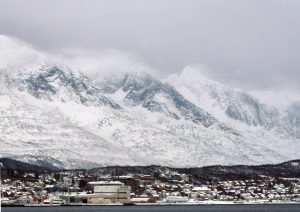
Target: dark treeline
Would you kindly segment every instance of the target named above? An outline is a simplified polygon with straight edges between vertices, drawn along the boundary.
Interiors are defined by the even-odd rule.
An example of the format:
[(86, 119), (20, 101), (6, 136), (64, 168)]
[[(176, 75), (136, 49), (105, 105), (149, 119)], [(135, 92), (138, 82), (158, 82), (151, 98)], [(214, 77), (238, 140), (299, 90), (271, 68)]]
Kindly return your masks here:
[(158, 166), (131, 166), (133, 167), (117, 166), (107, 167), (92, 169), (90, 171), (95, 174), (111, 174), (115, 175), (140, 174), (152, 175), (170, 172), (177, 172), (181, 174), (187, 174), (191, 175), (195, 178), (201, 180), (233, 180), (256, 179), (260, 179), (264, 176), (277, 177), (300, 177), (300, 160), (296, 160), (277, 164), (272, 164), (253, 166), (242, 165), (224, 166), (210, 166), (198, 168), (174, 168)]
[[(294, 160), (278, 164), (272, 164), (252, 166), (243, 165), (223, 166), (210, 166), (198, 168), (175, 168), (160, 166), (113, 166), (96, 168), (84, 171), (91, 175), (111, 175), (115, 176), (141, 174), (154, 176), (170, 172), (175, 172), (181, 174), (187, 174), (192, 176), (196, 179), (203, 180), (235, 180), (256, 179), (260, 179), (265, 176), (274, 177), (291, 177), (300, 178), (300, 160)], [(9, 176), (15, 173), (34, 172), (39, 173), (46, 172), (48, 173), (62, 171), (69, 171), (67, 170), (61, 170), (52, 166), (38, 166), (6, 158), (1, 158), (0, 161), (3, 164), (2, 169), (6, 170), (6, 174)]]

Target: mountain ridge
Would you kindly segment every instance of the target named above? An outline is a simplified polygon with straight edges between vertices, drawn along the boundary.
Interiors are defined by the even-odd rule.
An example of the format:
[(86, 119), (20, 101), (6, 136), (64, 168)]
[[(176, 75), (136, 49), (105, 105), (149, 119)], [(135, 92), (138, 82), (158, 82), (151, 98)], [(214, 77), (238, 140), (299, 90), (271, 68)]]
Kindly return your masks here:
[[(277, 164), (267, 164), (252, 166), (240, 165), (224, 166), (220, 165), (216, 166), (196, 167), (188, 168), (177, 168), (153, 165), (147, 166), (112, 166), (100, 167), (89, 169), (79, 169), (86, 171), (90, 174), (99, 175), (99, 174), (106, 175), (124, 175), (122, 176), (140, 174), (156, 176), (167, 173), (175, 173), (191, 175), (196, 179), (208, 181), (215, 180), (229, 180), (262, 179), (266, 177), (272, 177), (277, 178), (281, 177), (286, 178), (295, 178), (300, 177), (300, 160), (291, 160), (293, 161), (288, 161)], [(71, 169), (65, 170), (54, 167), (48, 164), (44, 164), (43, 166), (38, 166), (6, 158), (0, 158), (0, 163), (2, 163), (2, 168), (9, 170), (24, 172), (47, 172), (70, 171), (74, 171)]]
[[(224, 164), (235, 164), (240, 161), (246, 164), (259, 164), (263, 162), (277, 162), (297, 158), (297, 146), (300, 146), (297, 137), (286, 137), (273, 129), (265, 129), (259, 125), (252, 125), (245, 129), (218, 120), (213, 114), (206, 111), (196, 104), (188, 100), (185, 95), (178, 91), (174, 85), (163, 82), (146, 73), (132, 74), (125, 74), (109, 80), (104, 78), (92, 80), (79, 72), (62, 67), (52, 66), (40, 68), (29, 73), (7, 75), (1, 82), (3, 88), (0, 97), (4, 103), (0, 108), (0, 118), (2, 122), (0, 129), (4, 135), (1, 140), (3, 147), (0, 152), (2, 156), (25, 160), (38, 165), (42, 160), (53, 163), (62, 168), (79, 168), (83, 166), (94, 167), (101, 165), (148, 165), (152, 164), (174, 166), (180, 161), (180, 167), (189, 167), (203, 165)], [(285, 139), (277, 138), (278, 133)]]

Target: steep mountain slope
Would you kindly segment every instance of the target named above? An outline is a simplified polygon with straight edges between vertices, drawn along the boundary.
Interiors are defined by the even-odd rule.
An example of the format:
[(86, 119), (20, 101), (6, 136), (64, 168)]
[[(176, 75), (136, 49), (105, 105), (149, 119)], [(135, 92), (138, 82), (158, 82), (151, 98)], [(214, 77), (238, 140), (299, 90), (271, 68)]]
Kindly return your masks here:
[[(72, 63), (74, 60), (39, 51), (21, 41), (0, 35), (0, 157), (8, 157), (39, 165), (47, 165), (68, 168), (84, 168), (108, 165), (157, 165), (183, 167), (201, 166), (219, 164), (255, 164), (280, 162), (299, 158), (300, 141), (299, 116), (299, 103), (295, 103), (282, 110), (268, 104), (263, 104), (246, 92), (236, 90), (204, 78), (196, 72), (185, 70), (180, 76), (174, 75), (167, 79), (167, 83), (143, 72), (114, 74), (110, 76), (103, 73), (101, 69), (89, 70), (83, 69), (84, 73), (97, 71), (97, 75), (86, 75), (77, 70), (82, 60)], [(137, 71), (144, 68), (139, 65)]]
[(125, 93), (124, 100), (127, 105), (137, 106), (141, 106), (153, 112), (159, 112), (178, 120), (182, 118), (193, 121), (194, 123), (201, 124), (206, 127), (212, 126), (213, 124), (217, 123), (217, 120), (209, 114), (200, 108), (194, 105), (188, 101), (178, 92), (171, 86), (163, 83), (146, 73), (136, 73), (132, 74), (124, 74), (123, 78), (117, 79), (107, 79), (103, 82), (98, 82), (98, 84), (101, 88), (104, 93), (108, 94), (112, 94), (118, 92)]
[(200, 166), (218, 164), (253, 164), (278, 162), (296, 158), (298, 154), (296, 150), (299, 146), (299, 142), (292, 140), (283, 140), (263, 128), (259, 131), (244, 130), (222, 123), (210, 113), (190, 101), (173, 87), (145, 73), (124, 74), (109, 78), (105, 77), (92, 80), (80, 73), (63, 67), (53, 66), (36, 69), (29, 72), (22, 71), (3, 75), (1, 79), (0, 108), (1, 156), (9, 157), (40, 165), (50, 163), (58, 167), (77, 168), (91, 167), (107, 165), (152, 165), (150, 164), (184, 167)]
[(300, 139), (300, 102), (295, 102), (292, 104), (286, 109), (285, 114), (283, 118), (283, 123), (285, 123), (281, 126), (284, 127), (285, 131), (289, 132), (290, 135)]
[(290, 138), (288, 137), (299, 139), (299, 111), (297, 111), (297, 105), (295, 104), (283, 110), (276, 107), (270, 104), (269, 105), (262, 103), (256, 98), (244, 91), (234, 89), (217, 82), (207, 79), (194, 69), (188, 67), (179, 75), (173, 74), (166, 80), (175, 87), (190, 101), (209, 112), (223, 122), (230, 126), (234, 126), (240, 128), (241, 123), (254, 128), (256, 130), (262, 128), (268, 131), (276, 131), (275, 135), (285, 138)]
[(113, 163), (117, 164), (121, 160), (126, 160), (134, 163), (135, 158), (127, 157), (131, 154), (126, 154), (113, 144), (108, 142), (102, 138), (84, 129), (71, 124), (66, 117), (57, 110), (58, 105), (48, 105), (47, 102), (41, 103), (38, 101), (34, 102), (34, 99), (25, 93), (18, 96), (14, 95), (14, 92), (4, 86), (3, 80), (0, 91), (0, 129), (1, 135), (0, 140), (1, 144), (0, 155), (17, 159), (21, 159), (36, 164), (43, 164), (46, 162), (58, 167), (77, 167), (78, 165), (90, 167), (96, 164), (109, 164)]
[(96, 106), (107, 105), (115, 109), (120, 108), (119, 106), (105, 96), (101, 95), (100, 91), (91, 84), (88, 78), (77, 71), (72, 71), (65, 68), (64, 71), (55, 66), (53, 67), (46, 67), (34, 72), (25, 74), (21, 73), (17, 74), (14, 78), (7, 77), (7, 82), (9, 86), (18, 88), (18, 90), (22, 91), (26, 90), (29, 94), (37, 98), (52, 101), (71, 102), (79, 103), (90, 106)]
[[(220, 123), (217, 119), (214, 125), (203, 130), (200, 129), (199, 126), (192, 125), (192, 131), (187, 118), (182, 119), (188, 121), (181, 125), (179, 120), (174, 124), (172, 119), (170, 119), (156, 122), (155, 124), (159, 123), (161, 127), (166, 127), (172, 132), (178, 132), (177, 136), (184, 136), (188, 141), (193, 140), (199, 141), (199, 143), (212, 148), (207, 151), (202, 147), (204, 151), (200, 151), (202, 155), (209, 155), (213, 152), (214, 157), (207, 156), (206, 161), (214, 160), (215, 155), (220, 155), (227, 154), (225, 158), (230, 158), (230, 155), (238, 155), (239, 160), (248, 161), (244, 163), (254, 163), (250, 161), (260, 156), (263, 151), (264, 159), (270, 161), (271, 152), (277, 154), (278, 159), (284, 156), (293, 158), (297, 158), (298, 152), (288, 146), (299, 147), (299, 142), (293, 138), (289, 139), (278, 130), (276, 131), (271, 128), (271, 125), (262, 127), (258, 125), (258, 127), (253, 126), (247, 127), (248, 125), (240, 127), (240, 120), (234, 120), (227, 123), (230, 118), (224, 118), (221, 116), (219, 120), (222, 120), (226, 125)], [(107, 78), (101, 79), (98, 83), (102, 90), (121, 105), (133, 108), (135, 112), (137, 104), (146, 110), (153, 111), (146, 103), (152, 101), (157, 105), (163, 105), (172, 108), (174, 102), (172, 98), (167, 98), (169, 101), (161, 101), (161, 98), (156, 98), (162, 93), (167, 97), (169, 92), (156, 85), (172, 87), (164, 83), (159, 82), (155, 79), (146, 74), (137, 73), (133, 74), (126, 74), (115, 79)], [(260, 113), (266, 114), (267, 120), (273, 118), (269, 111), (276, 111), (276, 108), (266, 106), (258, 102), (253, 107), (254, 98), (244, 92), (239, 91), (253, 101), (251, 102), (235, 101), (243, 108), (254, 108), (254, 112), (250, 111), (248, 115), (252, 119), (251, 115), (255, 112), (256, 105), (260, 106), (253, 119), (258, 117), (262, 120), (263, 115), (256, 115)], [(197, 105), (204, 108), (210, 103), (205, 99), (202, 99), (200, 104)], [(168, 110), (157, 110), (159, 113), (168, 114)], [(208, 116), (217, 115), (213, 109)], [(182, 121), (180, 112), (176, 113), (180, 115), (172, 118), (178, 117)], [(136, 90), (139, 90), (138, 95), (135, 95)], [(183, 98), (191, 96), (185, 94)], [(151, 95), (148, 96), (144, 94), (150, 93)], [(222, 93), (221, 89), (220, 87), (220, 97)], [(196, 105), (192, 104), (194, 107), (199, 108)], [(237, 143), (232, 144), (233, 140)], [(142, 98), (139, 97), (142, 92)], [(210, 108), (216, 109), (215, 106)], [(191, 83), (189, 85), (195, 85)], [(199, 103), (197, 101), (193, 103)]]

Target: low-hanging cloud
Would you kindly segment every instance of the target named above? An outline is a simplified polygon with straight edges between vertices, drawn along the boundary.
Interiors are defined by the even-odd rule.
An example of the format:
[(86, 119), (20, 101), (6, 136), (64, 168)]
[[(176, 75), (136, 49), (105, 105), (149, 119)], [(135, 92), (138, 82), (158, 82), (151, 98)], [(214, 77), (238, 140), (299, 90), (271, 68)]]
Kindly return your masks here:
[[(96, 50), (92, 50), (76, 48), (62, 48), (58, 50), (50, 52), (39, 49), (19, 39), (0, 34), (0, 73), (4, 72), (8, 74), (15, 71), (20, 71), (24, 72), (31, 71), (47, 66), (55, 66), (77, 70), (92, 78), (102, 77), (106, 77), (110, 75), (115, 75), (121, 73), (129, 73), (146, 72), (158, 77), (163, 77), (158, 69), (153, 68), (140, 58), (129, 52), (121, 51), (113, 49)], [(249, 92), (258, 98), (263, 102), (268, 103), (278, 106), (284, 105), (284, 107), (292, 102), (299, 101), (300, 99), (299, 93), (295, 87), (291, 86), (280, 87), (280, 89), (275, 88), (269, 89), (261, 89), (252, 86)], [(195, 73), (195, 83), (199, 77), (200, 77), (207, 81), (212, 79), (224, 84), (232, 84), (233, 87), (245, 89), (245, 85), (235, 82), (223, 72), (217, 72), (210, 67), (204, 64), (192, 64), (184, 67), (182, 71), (191, 70)], [(238, 75), (244, 73), (238, 69), (234, 74)], [(176, 75), (179, 73), (170, 73), (170, 75), (174, 74)], [(228, 83), (231, 79), (232, 83)]]
[(73, 69), (77, 69), (82, 71), (86, 74), (92, 77), (103, 74), (112, 74), (112, 75), (124, 72), (130, 73), (135, 72), (150, 72), (156, 75), (158, 71), (148, 65), (143, 61), (137, 57), (130, 53), (113, 49), (105, 49), (101, 51), (88, 50), (84, 49), (61, 49), (59, 53), (56, 56), (56, 62), (67, 66)]
[(43, 53), (36, 50), (33, 47), (26, 43), (16, 38), (12, 38), (7, 36), (1, 35), (0, 36), (0, 68), (2, 71), (4, 70), (8, 71), (25, 69), (23, 70), (25, 70), (32, 67), (36, 65), (43, 65), (46, 60), (47, 56), (46, 53)]
[[(209, 76), (220, 81), (247, 89), (267, 89), (291, 87), (300, 91), (300, 62), (299, 58), (300, 52), (300, 1), (296, 0), (225, 0), (186, 0), (164, 0), (160, 1), (142, 0), (129, 0), (125, 1), (111, 0), (92, 0), (88, 1), (76, 0), (53, 0), (49, 1), (29, 0), (25, 1), (15, 0), (2, 0), (0, 10), (0, 34), (5, 34), (17, 37), (49, 52), (55, 51), (64, 47), (68, 48), (91, 49), (101, 52), (100, 57), (104, 54), (114, 54), (117, 59), (119, 53), (102, 53), (103, 49), (116, 49), (122, 52), (130, 52), (139, 58), (143, 58), (149, 64), (159, 70), (159, 74), (165, 76), (175, 72), (180, 72), (187, 64), (204, 64), (210, 68)], [(145, 64), (138, 59), (132, 59), (137, 60), (139, 68)], [(135, 67), (124, 62), (130, 70)], [(131, 56), (121, 54), (125, 57), (132, 61)], [(119, 68), (109, 65), (112, 70)], [(29, 57), (29, 61), (34, 59)]]
[(0, 70), (8, 72), (17, 71), (29, 71), (46, 66), (60, 66), (80, 71), (91, 77), (96, 77), (97, 75), (106, 74), (104, 75), (126, 72), (126, 73), (139, 72), (150, 72), (156, 75), (157, 71), (156, 70), (137, 57), (130, 53), (111, 49), (105, 49), (101, 51), (73, 48), (63, 48), (54, 52), (49, 52), (40, 50), (29, 44), (16, 38), (8, 37), (10, 36), (0, 35)]

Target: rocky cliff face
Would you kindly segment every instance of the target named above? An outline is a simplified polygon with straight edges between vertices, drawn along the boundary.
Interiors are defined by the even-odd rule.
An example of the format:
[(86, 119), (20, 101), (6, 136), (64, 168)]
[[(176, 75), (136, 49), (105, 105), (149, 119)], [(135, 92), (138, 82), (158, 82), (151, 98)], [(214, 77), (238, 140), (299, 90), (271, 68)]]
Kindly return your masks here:
[(22, 71), (11, 74), (1, 74), (0, 110), (1, 156), (18, 159), (39, 165), (52, 164), (58, 167), (71, 168), (78, 168), (108, 165), (165, 165), (175, 167), (186, 167), (219, 164), (254, 164), (278, 162), (298, 158), (299, 140), (299, 108), (297, 102), (284, 111), (280, 111), (275, 107), (261, 103), (255, 98), (245, 92), (229, 88), (209, 80), (200, 80), (193, 74), (193, 81), (188, 81), (186, 72), (184, 78), (161, 81), (149, 74), (140, 72), (92, 79), (79, 72), (60, 66), (42, 66), (29, 72)]
[(300, 141), (300, 111), (299, 102), (293, 102), (284, 108), (279, 108), (266, 101), (262, 102), (247, 92), (231, 88), (206, 78), (191, 68), (187, 68), (179, 75), (173, 75), (165, 79), (159, 79), (147, 73), (137, 71), (106, 75), (99, 70), (98, 74), (92, 77), (79, 70), (78, 63), (66, 64), (64, 59), (36, 50), (26, 43), (0, 35), (0, 157), (12, 158), (39, 165), (45, 165), (63, 168), (87, 168), (111, 165), (160, 165), (174, 167), (195, 167), (218, 164), (226, 165), (235, 164), (255, 164), (280, 162), (299, 158)]
[(232, 88), (206, 78), (191, 68), (187, 68), (179, 75), (172, 75), (166, 80), (179, 90), (189, 100), (198, 106), (208, 111), (220, 121), (239, 127), (239, 123), (258, 129), (262, 128), (268, 131), (275, 131), (287, 137), (295, 138), (299, 138), (299, 127), (296, 126), (299, 120), (296, 103), (291, 103), (290, 107), (278, 109), (273, 105), (260, 102), (257, 98), (244, 91)]
[(175, 88), (168, 84), (162, 82), (146, 73), (136, 73), (134, 74), (124, 74), (123, 78), (119, 79), (115, 81), (112, 79), (102, 82), (98, 82), (98, 85), (100, 85), (102, 91), (107, 94), (113, 94), (119, 91), (123, 92), (125, 94), (122, 100), (129, 105), (136, 106), (141, 106), (149, 110), (149, 111), (162, 113), (168, 116), (178, 120), (182, 118), (186, 120), (190, 120), (197, 124), (201, 124), (206, 127), (210, 126), (217, 122), (215, 118), (183, 97)]

